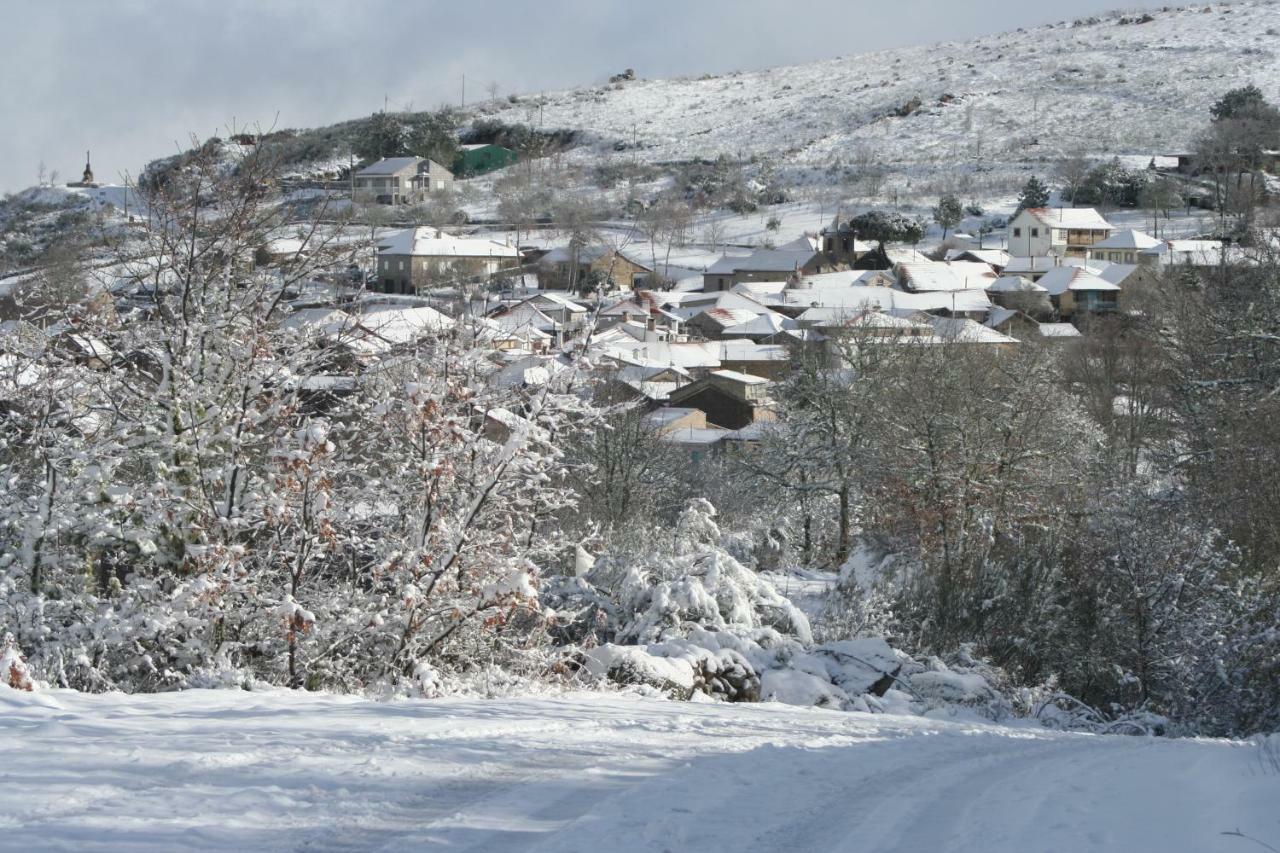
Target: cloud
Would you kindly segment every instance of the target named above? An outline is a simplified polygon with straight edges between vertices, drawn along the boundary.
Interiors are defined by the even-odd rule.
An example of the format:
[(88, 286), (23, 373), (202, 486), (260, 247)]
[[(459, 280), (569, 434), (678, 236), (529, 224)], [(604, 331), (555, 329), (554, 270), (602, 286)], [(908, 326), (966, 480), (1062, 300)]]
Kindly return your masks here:
[[(109, 181), (187, 145), (193, 133), (202, 139), (232, 126), (309, 127), (369, 113), (384, 106), (426, 108), (460, 101), (464, 73), (470, 100), (484, 98), (494, 82), (502, 93), (546, 90), (595, 83), (627, 66), (652, 77), (768, 67), (942, 39), (958, 39), (1061, 18), (1061, 6), (1041, 0), (986, 0), (980, 9), (944, 0), (901, 0), (893, 5), (855, 0), (814, 0), (802, 6), (780, 0), (650, 0), (644, 3), (591, 0), (494, 0), (487, 4), (394, 0), (220, 0), (120, 0), (110, 3), (47, 0), (13, 5), (4, 12), (9, 38), (0, 60), (0, 190), (12, 191), (35, 182), (39, 162), (66, 175), (78, 174), (85, 148), (91, 149), (98, 178)], [(1076, 0), (1070, 14), (1079, 15), (1117, 5), (1113, 0)]]

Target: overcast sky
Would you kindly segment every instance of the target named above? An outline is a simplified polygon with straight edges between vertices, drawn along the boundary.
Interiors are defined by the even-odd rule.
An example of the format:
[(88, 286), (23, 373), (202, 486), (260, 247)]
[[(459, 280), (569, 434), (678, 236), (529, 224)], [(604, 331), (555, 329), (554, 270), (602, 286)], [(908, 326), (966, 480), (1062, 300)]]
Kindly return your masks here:
[(1144, 5), (1136, 0), (1075, 0), (1067, 5), (1046, 0), (895, 0), (807, 0), (538, 0), (447, 0), (6, 0), (0, 13), (6, 35), (0, 54), (0, 192), (35, 184), (41, 161), (67, 181), (78, 178), (88, 148), (99, 181), (117, 181), (124, 172), (135, 174), (148, 161), (186, 146), (192, 133), (204, 139), (232, 126), (308, 127), (371, 113), (388, 98), (392, 107), (428, 108), (458, 100), (464, 72), (473, 98), (482, 98), (491, 82), (504, 94), (595, 84), (627, 66), (648, 77), (753, 69), (911, 44), (970, 37), (1107, 9)]

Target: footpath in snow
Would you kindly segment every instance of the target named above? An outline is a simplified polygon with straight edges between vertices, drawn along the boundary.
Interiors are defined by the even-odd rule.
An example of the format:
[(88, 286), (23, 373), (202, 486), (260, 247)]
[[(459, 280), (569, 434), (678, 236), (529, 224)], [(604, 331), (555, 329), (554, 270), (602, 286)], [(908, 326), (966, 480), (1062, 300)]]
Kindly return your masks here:
[(374, 702), (357, 698), (277, 692), (194, 691), (144, 696), (21, 693), (0, 687), (0, 850), (70, 850), (403, 851), (438, 847), (451, 850), (636, 851), (1044, 851), (1247, 851), (1264, 849), (1247, 840), (1220, 834), (1233, 829), (1280, 847), (1280, 770), (1256, 743), (1090, 736), (965, 722), (834, 712), (771, 704), (739, 705), (669, 702), (624, 695), (580, 693), (554, 698)]

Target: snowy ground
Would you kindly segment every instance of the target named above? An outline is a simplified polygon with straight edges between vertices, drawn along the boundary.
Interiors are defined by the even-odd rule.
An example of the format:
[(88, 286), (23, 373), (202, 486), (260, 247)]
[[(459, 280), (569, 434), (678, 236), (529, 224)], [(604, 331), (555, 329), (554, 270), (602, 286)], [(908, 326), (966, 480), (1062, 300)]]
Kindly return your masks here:
[(151, 696), (89, 696), (57, 691), (33, 697), (0, 688), (0, 728), (6, 745), (0, 764), (0, 850), (263, 850), (350, 851), (440, 848), (457, 850), (662, 851), (848, 850), (853, 851), (1246, 851), (1260, 847), (1219, 833), (1238, 830), (1280, 845), (1280, 775), (1254, 744), (1065, 735), (1039, 729), (801, 709), (786, 706), (677, 703), (629, 696), (577, 693), (555, 698), (378, 703), (349, 697), (208, 691)]

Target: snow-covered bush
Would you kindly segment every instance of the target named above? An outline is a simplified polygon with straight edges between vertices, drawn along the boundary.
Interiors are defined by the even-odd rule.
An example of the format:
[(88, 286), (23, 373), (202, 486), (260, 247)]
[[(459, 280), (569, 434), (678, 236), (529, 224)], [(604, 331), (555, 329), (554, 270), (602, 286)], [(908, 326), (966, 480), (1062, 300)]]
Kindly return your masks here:
[(12, 635), (6, 634), (0, 644), (0, 682), (13, 689), (31, 692), (34, 688), (34, 682), (27, 664)]

